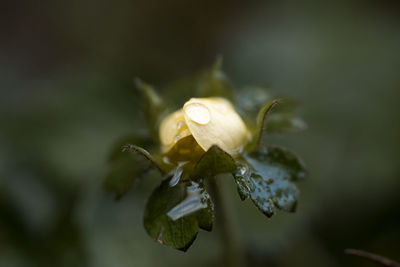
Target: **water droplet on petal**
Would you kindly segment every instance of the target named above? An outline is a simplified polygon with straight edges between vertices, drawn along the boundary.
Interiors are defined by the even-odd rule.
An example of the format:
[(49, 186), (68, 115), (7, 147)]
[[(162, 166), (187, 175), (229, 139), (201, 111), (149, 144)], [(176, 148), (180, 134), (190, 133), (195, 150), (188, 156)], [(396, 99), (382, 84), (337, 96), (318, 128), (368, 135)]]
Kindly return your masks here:
[(209, 123), (211, 119), (210, 114), (210, 113), (207, 107), (199, 103), (194, 103), (189, 105), (188, 104), (185, 108), (185, 111), (191, 120), (199, 124), (204, 125)]
[(185, 122), (183, 121), (179, 121), (177, 124), (177, 128), (178, 130), (182, 128), (185, 124)]

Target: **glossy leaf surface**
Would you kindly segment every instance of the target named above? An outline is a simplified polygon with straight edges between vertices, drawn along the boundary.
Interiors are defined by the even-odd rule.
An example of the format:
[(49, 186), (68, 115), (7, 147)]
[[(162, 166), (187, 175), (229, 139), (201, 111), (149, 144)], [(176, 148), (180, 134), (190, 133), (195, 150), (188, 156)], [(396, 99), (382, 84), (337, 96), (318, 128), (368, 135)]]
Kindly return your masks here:
[(186, 251), (196, 238), (199, 228), (209, 231), (212, 231), (213, 215), (213, 204), (209, 195), (205, 189), (202, 181), (191, 181), (181, 182), (172, 187), (169, 179), (163, 181), (160, 186), (155, 189), (148, 200), (145, 211), (144, 220), (144, 225), (147, 232), (152, 238), (160, 243), (173, 248)]
[(306, 172), (302, 163), (293, 153), (285, 149), (277, 147), (268, 147), (264, 146), (260, 150), (249, 155), (245, 155), (243, 159), (238, 162), (237, 169), (234, 175), (238, 190), (242, 200), (250, 197), (253, 202), (266, 216), (271, 217), (274, 213), (276, 208), (291, 212), (295, 211), (297, 201), (299, 193), (298, 189), (292, 182), (306, 178)]

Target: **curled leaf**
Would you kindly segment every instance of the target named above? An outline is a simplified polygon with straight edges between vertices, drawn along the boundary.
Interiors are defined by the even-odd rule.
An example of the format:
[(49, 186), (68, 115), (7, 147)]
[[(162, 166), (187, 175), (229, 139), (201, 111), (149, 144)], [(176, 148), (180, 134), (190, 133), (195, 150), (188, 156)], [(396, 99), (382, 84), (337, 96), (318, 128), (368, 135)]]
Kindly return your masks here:
[(141, 155), (148, 160), (152, 167), (153, 167), (159, 170), (160, 173), (165, 173), (165, 171), (163, 169), (157, 162), (149, 152), (142, 148), (138, 146), (130, 144), (126, 144), (128, 145), (123, 146), (122, 151), (123, 152), (127, 151)]
[(265, 124), (267, 117), (271, 111), (279, 102), (276, 98), (263, 105), (259, 111), (256, 120), (256, 129), (253, 137), (253, 141), (256, 146), (259, 147), (261, 142), (262, 135), (265, 128)]
[(298, 102), (286, 97), (279, 97), (269, 89), (258, 86), (248, 86), (239, 92), (239, 97), (238, 106), (240, 114), (246, 119), (247, 125), (253, 134), (253, 138), (249, 148), (254, 151), (260, 144), (265, 133), (272, 134), (277, 134), (300, 131), (306, 129), (307, 125), (297, 114), (298, 106), (299, 108)]
[(140, 147), (128, 144), (122, 147), (120, 153), (115, 155), (112, 159), (110, 168), (106, 177), (104, 184), (106, 190), (115, 194), (116, 199), (120, 198), (131, 188), (134, 181), (139, 178), (143, 176), (149, 169), (154, 168), (158, 170), (162, 174), (165, 172), (162, 168), (150, 154), (150, 153)]
[(121, 157), (125, 156), (125, 153), (122, 152), (124, 146), (128, 144), (140, 144), (140, 146), (146, 147), (152, 149), (154, 149), (153, 144), (153, 140), (149, 137), (147, 133), (142, 133), (144, 134), (131, 134), (123, 136), (116, 141), (112, 147), (109, 156), (109, 162), (111, 163)]

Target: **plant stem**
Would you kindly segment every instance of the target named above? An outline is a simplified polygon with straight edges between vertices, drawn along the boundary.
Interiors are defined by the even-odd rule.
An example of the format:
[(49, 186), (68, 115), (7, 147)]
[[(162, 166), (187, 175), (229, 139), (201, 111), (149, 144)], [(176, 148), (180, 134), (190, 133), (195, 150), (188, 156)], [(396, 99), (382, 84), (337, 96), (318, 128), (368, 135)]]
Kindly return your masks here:
[(219, 230), (221, 245), (224, 250), (224, 259), (227, 261), (225, 266), (234, 267), (245, 267), (245, 262), (244, 253), (240, 240), (236, 226), (234, 213), (231, 207), (227, 201), (227, 193), (224, 187), (220, 186), (220, 182), (218, 178), (214, 177), (209, 179), (209, 183), (211, 191), (216, 208), (216, 221), (218, 232)]

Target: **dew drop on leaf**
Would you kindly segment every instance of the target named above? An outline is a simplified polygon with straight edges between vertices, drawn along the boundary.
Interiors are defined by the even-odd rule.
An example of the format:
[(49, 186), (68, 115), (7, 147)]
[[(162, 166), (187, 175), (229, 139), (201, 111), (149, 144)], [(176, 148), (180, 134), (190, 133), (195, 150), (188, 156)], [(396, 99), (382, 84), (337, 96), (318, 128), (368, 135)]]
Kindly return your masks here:
[(183, 168), (181, 167), (186, 163), (179, 163), (179, 164), (175, 170), (174, 169), (174, 173), (170, 181), (169, 182), (169, 186), (172, 187), (178, 184), (179, 181), (181, 177), (183, 172)]
[(207, 208), (207, 199), (204, 199), (205, 196), (202, 193), (202, 189), (200, 188), (198, 183), (194, 182), (192, 182), (191, 186), (187, 187), (187, 195), (185, 199), (180, 203), (174, 207), (167, 213), (168, 217), (175, 221), (176, 220), (180, 218), (184, 217), (194, 212), (202, 209)]

